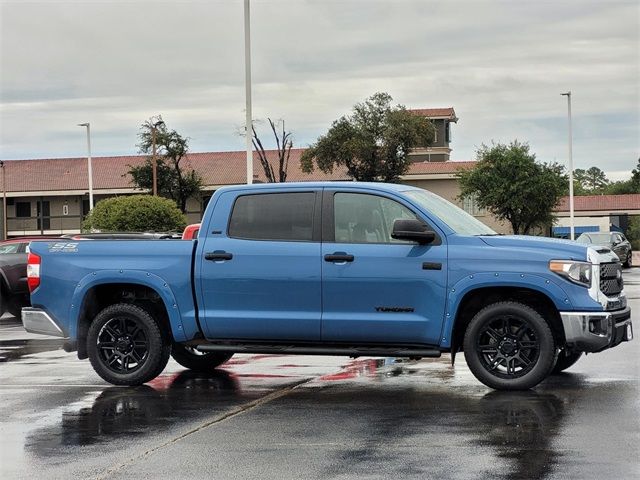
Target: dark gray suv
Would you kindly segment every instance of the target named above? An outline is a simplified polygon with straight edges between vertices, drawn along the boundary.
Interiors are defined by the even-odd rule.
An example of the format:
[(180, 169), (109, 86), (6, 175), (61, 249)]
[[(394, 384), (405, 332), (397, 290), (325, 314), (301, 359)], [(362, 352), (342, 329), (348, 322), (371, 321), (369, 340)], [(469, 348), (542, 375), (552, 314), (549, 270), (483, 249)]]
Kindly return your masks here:
[(619, 258), (624, 267), (628, 268), (632, 266), (632, 248), (630, 243), (622, 233), (618, 232), (590, 232), (588, 233), (582, 233), (576, 240), (577, 242), (590, 245), (596, 245), (609, 247)]

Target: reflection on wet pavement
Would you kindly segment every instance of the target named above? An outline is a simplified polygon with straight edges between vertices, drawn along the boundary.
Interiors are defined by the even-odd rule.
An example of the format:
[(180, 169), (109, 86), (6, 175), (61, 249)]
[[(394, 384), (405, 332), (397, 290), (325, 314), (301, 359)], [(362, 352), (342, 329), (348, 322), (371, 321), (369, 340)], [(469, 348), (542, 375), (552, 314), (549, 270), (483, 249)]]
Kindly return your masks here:
[(217, 408), (227, 408), (240, 388), (235, 378), (224, 370), (218, 370), (209, 374), (185, 371), (166, 377), (161, 377), (153, 384), (136, 387), (108, 387), (99, 394), (91, 406), (63, 412), (59, 423), (36, 431), (27, 437), (25, 447), (36, 454), (46, 456), (59, 454), (58, 447), (81, 446), (90, 445), (100, 442), (108, 442), (116, 437), (120, 441), (126, 438), (148, 434), (164, 429), (186, 417), (193, 419), (203, 415), (209, 415)]
[(63, 340), (52, 338), (45, 339), (27, 339), (5, 340), (0, 341), (0, 362), (16, 360), (25, 356), (42, 352), (58, 350), (62, 348)]

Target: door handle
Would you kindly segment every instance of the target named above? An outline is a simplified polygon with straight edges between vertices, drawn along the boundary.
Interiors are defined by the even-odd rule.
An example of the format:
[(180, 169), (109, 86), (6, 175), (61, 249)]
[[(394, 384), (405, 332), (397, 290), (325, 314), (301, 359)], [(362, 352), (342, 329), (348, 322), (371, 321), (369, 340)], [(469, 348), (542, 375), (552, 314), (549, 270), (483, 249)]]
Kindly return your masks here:
[(207, 252), (204, 256), (205, 260), (215, 261), (219, 261), (230, 260), (233, 258), (233, 254), (225, 252), (226, 251), (215, 251), (213, 252)]
[(328, 262), (353, 262), (354, 260), (354, 256), (349, 254), (337, 253), (333, 253), (335, 254), (328, 254), (324, 256), (324, 260)]

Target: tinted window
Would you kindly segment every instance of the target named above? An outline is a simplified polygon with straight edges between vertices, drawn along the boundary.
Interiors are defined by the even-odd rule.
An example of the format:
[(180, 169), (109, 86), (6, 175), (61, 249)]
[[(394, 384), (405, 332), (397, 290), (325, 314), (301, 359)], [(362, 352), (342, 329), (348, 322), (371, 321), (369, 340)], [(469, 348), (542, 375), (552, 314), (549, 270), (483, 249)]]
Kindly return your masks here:
[(335, 241), (339, 243), (413, 243), (390, 238), (393, 228), (393, 224), (396, 219), (417, 219), (416, 215), (406, 207), (394, 200), (374, 195), (350, 193), (336, 193), (334, 197), (334, 215)]
[(262, 240), (277, 240), (312, 241), (315, 193), (309, 192), (307, 193), (286, 193), (247, 195), (238, 197), (234, 206), (229, 227), (229, 236), (238, 238)]
[(14, 243), (10, 244), (0, 245), (0, 254), (12, 254), (19, 253), (20, 245), (22, 245), (17, 243)]

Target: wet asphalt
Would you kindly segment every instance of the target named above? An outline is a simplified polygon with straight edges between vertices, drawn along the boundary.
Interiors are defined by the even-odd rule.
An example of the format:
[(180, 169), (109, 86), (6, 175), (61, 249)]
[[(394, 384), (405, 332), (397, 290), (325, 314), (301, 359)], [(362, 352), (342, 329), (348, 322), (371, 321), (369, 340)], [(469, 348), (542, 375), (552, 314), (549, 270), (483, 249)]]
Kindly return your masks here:
[[(623, 479), (640, 478), (640, 339), (582, 359), (565, 373), (549, 378), (534, 390), (515, 393), (491, 391), (475, 380), (460, 354), (451, 368), (449, 358), (409, 361), (302, 356), (240, 355), (212, 374), (195, 374), (171, 361), (164, 373), (150, 384), (134, 388), (109, 386), (94, 374), (89, 363), (61, 350), (59, 340), (25, 333), (18, 321), (5, 315), (0, 322), (0, 478), (92, 479), (160, 479), (191, 478), (241, 479), (376, 479), (380, 478), (453, 479)], [(636, 329), (640, 333), (640, 268), (625, 272), (626, 289), (634, 314)]]

